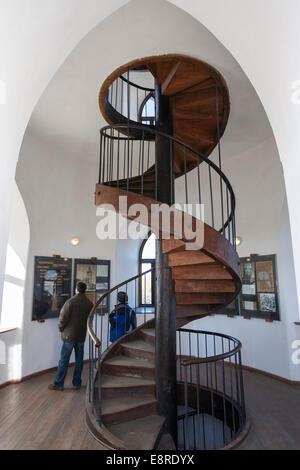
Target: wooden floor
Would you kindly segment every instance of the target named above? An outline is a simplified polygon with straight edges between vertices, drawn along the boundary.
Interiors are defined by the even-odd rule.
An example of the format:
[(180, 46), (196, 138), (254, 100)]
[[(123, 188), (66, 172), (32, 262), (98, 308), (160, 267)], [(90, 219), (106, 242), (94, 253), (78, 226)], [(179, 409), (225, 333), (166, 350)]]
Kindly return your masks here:
[(290, 385), (268, 377), (252, 372), (244, 371), (245, 394), (246, 406), (252, 425), (249, 433), (244, 442), (240, 445), (239, 449), (244, 450), (300, 450), (300, 385)]
[[(45, 450), (102, 450), (101, 446), (88, 432), (85, 425), (85, 386), (78, 392), (73, 391), (71, 385), (72, 374), (70, 369), (64, 392), (52, 392), (46, 388), (53, 381), (55, 374), (51, 372), (17, 385), (12, 385), (0, 390), (0, 450), (24, 449)], [(300, 449), (300, 386), (292, 386), (252, 372), (244, 371), (246, 402), (252, 425), (249, 435), (239, 448), (255, 450), (264, 449)], [(85, 367), (84, 382), (86, 382), (87, 365)]]
[[(0, 390), (0, 450), (102, 450), (103, 448), (92, 436), (87, 430), (85, 423), (85, 386), (75, 393), (72, 388), (72, 378), (73, 368), (70, 368), (65, 385), (65, 392), (48, 391), (48, 385), (54, 381), (55, 373), (48, 373), (16, 385), (12, 385)], [(89, 366), (85, 365), (83, 377), (85, 384)]]

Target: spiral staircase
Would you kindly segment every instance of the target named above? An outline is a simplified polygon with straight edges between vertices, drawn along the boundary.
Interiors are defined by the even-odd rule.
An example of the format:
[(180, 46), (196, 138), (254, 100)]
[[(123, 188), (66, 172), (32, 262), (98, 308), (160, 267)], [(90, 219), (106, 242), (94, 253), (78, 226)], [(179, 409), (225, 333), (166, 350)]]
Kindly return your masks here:
[[(95, 202), (97, 206), (109, 204), (116, 212), (150, 227), (150, 217), (154, 206), (160, 207), (157, 184), (160, 169), (155, 155), (155, 148), (160, 138), (169, 149), (171, 162), (170, 173), (164, 177), (171, 180), (171, 199), (177, 202), (177, 191), (184, 195), (184, 202), (203, 203), (208, 209), (204, 224), (191, 215), (189, 227), (185, 231), (185, 237), (180, 238), (171, 223), (169, 230), (169, 239), (162, 239), (162, 250), (167, 257), (173, 280), (176, 305), (176, 325), (178, 329), (192, 321), (214, 313), (232, 302), (240, 290), (241, 285), (239, 260), (235, 247), (235, 197), (229, 181), (222, 171), (220, 140), (225, 130), (230, 109), (228, 88), (221, 74), (208, 64), (186, 56), (172, 54), (136, 60), (118, 69), (107, 78), (100, 91), (99, 102), (102, 114), (108, 124), (101, 132), (99, 184), (96, 185)], [(107, 449), (155, 449), (159, 444), (161, 431), (165, 418), (157, 413), (155, 373), (155, 319), (148, 320), (110, 346), (108, 339), (105, 346), (95, 327), (96, 312), (105, 298), (128, 286), (132, 282), (139, 282), (144, 272), (104, 294), (95, 306), (89, 318), (90, 348), (92, 359), (87, 405), (87, 421), (90, 431)], [(151, 74), (163, 97), (168, 97), (168, 102), (172, 136), (157, 129), (157, 122), (145, 123), (148, 117), (143, 115), (143, 107), (149, 98), (155, 95), (154, 87), (138, 85), (136, 77), (148, 77)], [(148, 210), (141, 214), (129, 214), (120, 203), (120, 196), (126, 196), (128, 208), (134, 204), (143, 204)], [(196, 230), (203, 230), (203, 243), (196, 249), (188, 249)], [(209, 158), (215, 149), (217, 156), (217, 164)], [(165, 231), (157, 226), (158, 236), (162, 238)], [(188, 243), (186, 234), (191, 231)]]

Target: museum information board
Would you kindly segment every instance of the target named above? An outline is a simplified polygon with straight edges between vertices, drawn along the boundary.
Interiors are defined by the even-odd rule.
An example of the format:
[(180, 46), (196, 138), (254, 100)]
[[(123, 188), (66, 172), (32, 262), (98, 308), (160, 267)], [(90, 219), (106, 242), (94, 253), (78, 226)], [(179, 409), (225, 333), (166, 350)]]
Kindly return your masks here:
[[(75, 259), (74, 276), (74, 291), (77, 282), (80, 281), (86, 283), (87, 287), (86, 296), (95, 304), (101, 296), (110, 289), (110, 260), (86, 259)], [(109, 296), (107, 296), (101, 304), (101, 306), (97, 309), (97, 313), (108, 313), (110, 307), (108, 303)]]
[(45, 257), (35, 256), (34, 279), (34, 293), (33, 302), (32, 321), (38, 321), (58, 317), (61, 309), (64, 304), (71, 296), (72, 259), (63, 258)]
[(267, 255), (263, 256), (251, 255), (249, 257), (240, 259), (241, 267), (242, 288), (238, 297), (229, 305), (217, 313), (234, 315), (240, 315), (246, 318), (260, 318), (269, 321), (280, 320), (279, 305), (279, 298), (276, 271), (276, 255)]

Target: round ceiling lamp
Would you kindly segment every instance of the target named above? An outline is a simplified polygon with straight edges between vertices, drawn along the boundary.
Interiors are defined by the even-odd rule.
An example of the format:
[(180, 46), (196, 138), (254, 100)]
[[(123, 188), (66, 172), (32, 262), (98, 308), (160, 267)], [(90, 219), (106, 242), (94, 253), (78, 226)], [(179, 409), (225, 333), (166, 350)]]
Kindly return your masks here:
[(242, 238), (240, 237), (236, 237), (235, 240), (236, 246), (240, 246), (242, 242)]
[(72, 237), (71, 244), (74, 246), (78, 246), (79, 244), (79, 238), (75, 237), (73, 239)]

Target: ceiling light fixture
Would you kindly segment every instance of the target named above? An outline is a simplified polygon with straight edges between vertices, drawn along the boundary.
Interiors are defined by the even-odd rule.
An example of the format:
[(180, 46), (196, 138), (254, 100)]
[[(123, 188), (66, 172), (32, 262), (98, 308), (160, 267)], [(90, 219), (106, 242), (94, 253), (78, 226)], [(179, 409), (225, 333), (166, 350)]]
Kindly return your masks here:
[(242, 238), (240, 237), (236, 237), (235, 240), (236, 246), (240, 246), (242, 242)]
[(72, 238), (71, 243), (73, 246), (78, 246), (79, 244), (79, 239), (77, 237), (73, 237), (75, 238)]

